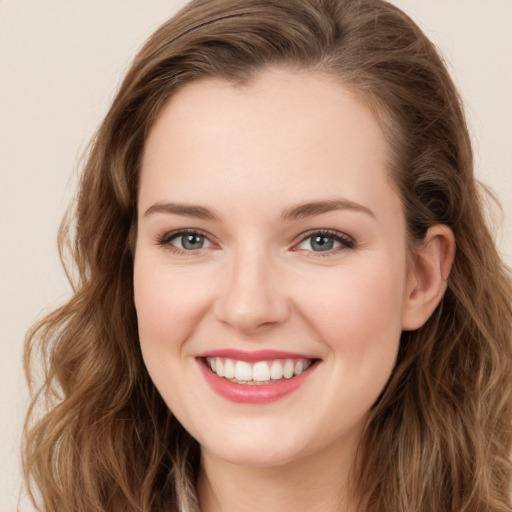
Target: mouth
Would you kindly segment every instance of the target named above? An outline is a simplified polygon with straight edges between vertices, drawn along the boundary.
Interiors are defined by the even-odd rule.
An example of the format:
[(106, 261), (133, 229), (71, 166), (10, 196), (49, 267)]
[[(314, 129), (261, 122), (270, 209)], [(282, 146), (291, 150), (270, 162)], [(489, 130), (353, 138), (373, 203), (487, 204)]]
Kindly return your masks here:
[(207, 383), (217, 394), (232, 402), (252, 404), (265, 404), (282, 398), (300, 388), (319, 365), (322, 360), (297, 354), (269, 351), (248, 352), (229, 350), (223, 350), (197, 356), (200, 368)]
[(305, 358), (295, 358), (264, 360), (253, 362), (224, 357), (208, 357), (202, 358), (203, 362), (209, 370), (218, 376), (223, 378), (231, 382), (243, 385), (266, 385), (282, 381), (291, 379), (301, 374), (313, 365), (318, 360)]

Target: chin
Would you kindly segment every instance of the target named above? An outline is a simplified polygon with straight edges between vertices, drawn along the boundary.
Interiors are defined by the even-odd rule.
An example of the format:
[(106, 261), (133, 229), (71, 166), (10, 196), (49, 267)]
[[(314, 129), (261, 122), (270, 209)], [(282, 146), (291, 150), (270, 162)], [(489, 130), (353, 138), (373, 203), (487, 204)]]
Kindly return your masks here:
[(252, 424), (249, 430), (247, 423), (235, 431), (228, 429), (222, 430), (221, 435), (199, 440), (202, 452), (231, 464), (249, 467), (273, 467), (282, 466), (306, 456), (315, 449), (303, 436), (288, 431), (286, 435), (282, 435), (279, 428), (255, 428)]
[(268, 443), (264, 446), (252, 444), (253, 445), (243, 444), (231, 444), (222, 450), (217, 449), (213, 450), (205, 449), (201, 447), (202, 452), (204, 450), (216, 458), (220, 459), (227, 463), (240, 466), (265, 468), (283, 466), (293, 461), (299, 457), (297, 451), (285, 449), (277, 443)]

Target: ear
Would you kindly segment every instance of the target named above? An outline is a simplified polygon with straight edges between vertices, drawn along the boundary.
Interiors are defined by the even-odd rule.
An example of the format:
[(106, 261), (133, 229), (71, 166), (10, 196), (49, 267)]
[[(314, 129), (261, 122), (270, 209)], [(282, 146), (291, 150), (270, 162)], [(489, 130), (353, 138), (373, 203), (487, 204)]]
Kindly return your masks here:
[(446, 289), (446, 282), (454, 259), (456, 246), (452, 230), (444, 225), (435, 225), (428, 230), (424, 242), (409, 256), (405, 300), (402, 317), (402, 330), (415, 330), (422, 326), (429, 318), (441, 300)]

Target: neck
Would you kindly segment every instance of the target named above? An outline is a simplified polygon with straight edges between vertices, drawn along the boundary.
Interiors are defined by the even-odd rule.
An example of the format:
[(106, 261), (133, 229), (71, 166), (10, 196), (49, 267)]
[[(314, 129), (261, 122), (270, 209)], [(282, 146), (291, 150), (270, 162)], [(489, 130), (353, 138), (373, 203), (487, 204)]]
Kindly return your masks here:
[(328, 446), (323, 452), (310, 455), (286, 464), (274, 467), (250, 467), (233, 464), (219, 458), (203, 449), (201, 456), (201, 464), (197, 486), (200, 508), (202, 512), (281, 512), (285, 510), (294, 510), (294, 512), (310, 512), (314, 511), (331, 512), (353, 512), (354, 508), (350, 507), (349, 488), (348, 482), (355, 455), (354, 445), (336, 447)]

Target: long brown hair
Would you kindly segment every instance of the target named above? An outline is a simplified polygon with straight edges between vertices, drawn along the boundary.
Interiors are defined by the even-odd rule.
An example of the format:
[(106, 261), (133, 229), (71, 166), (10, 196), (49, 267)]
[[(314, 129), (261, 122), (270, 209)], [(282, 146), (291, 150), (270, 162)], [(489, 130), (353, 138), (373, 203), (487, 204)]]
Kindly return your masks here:
[(418, 27), (400, 10), (381, 0), (194, 0), (154, 33), (137, 55), (89, 149), (74, 207), (59, 232), (63, 260), (71, 256), (74, 294), (70, 301), (37, 323), (27, 335), (25, 361), (34, 396), (25, 425), (24, 464), (26, 483), (34, 499), (44, 511), (154, 511), (174, 506), (174, 510), (197, 511), (195, 481), (200, 449), (165, 406), (149, 377), (140, 354), (132, 281), (139, 167), (146, 138), (163, 105), (178, 88), (203, 77), (216, 76), (238, 83), (246, 82), (266, 65), (281, 65), (328, 74), (356, 92), (375, 112), (394, 152), (393, 176), (402, 198), (411, 242), (419, 245), (430, 225), (447, 224), (455, 234), (457, 251), (445, 296), (430, 320), (418, 331), (403, 333), (396, 368), (371, 414), (354, 471), (354, 483), (361, 509), (367, 512), (505, 512), (510, 510), (512, 423), (512, 289), (510, 275), (499, 257), (486, 224), (482, 189), (474, 179), (471, 147), (460, 99), (438, 53)]

